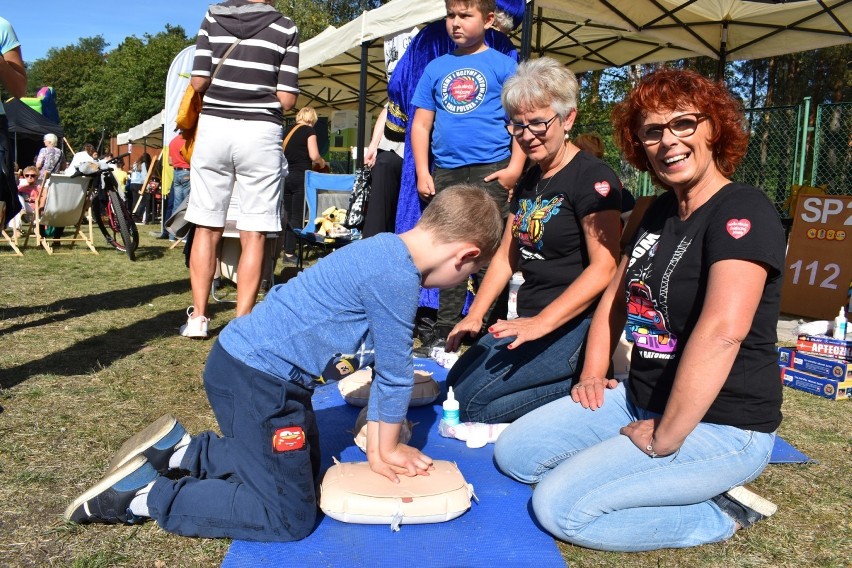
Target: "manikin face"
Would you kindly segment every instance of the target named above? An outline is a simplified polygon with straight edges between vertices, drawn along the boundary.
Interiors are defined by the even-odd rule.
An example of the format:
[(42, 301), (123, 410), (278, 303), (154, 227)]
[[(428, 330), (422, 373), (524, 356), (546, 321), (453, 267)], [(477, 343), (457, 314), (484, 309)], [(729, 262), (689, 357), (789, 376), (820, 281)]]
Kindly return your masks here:
[(459, 3), (454, 3), (447, 9), (446, 26), (448, 34), (459, 49), (463, 51), (467, 48), (478, 48), (487, 29), (491, 28), (494, 20), (494, 14), (483, 15), (477, 8)]
[[(645, 143), (644, 148), (650, 165), (654, 170), (661, 182), (674, 189), (688, 190), (698, 185), (703, 181), (718, 173), (713, 156), (711, 142), (712, 128), (710, 120), (693, 108), (686, 108), (670, 111), (650, 111), (644, 118), (638, 132), (649, 125), (655, 125), (654, 130), (661, 131), (660, 141), (649, 145)], [(688, 135), (675, 135), (669, 127), (658, 128), (673, 121), (675, 131), (678, 131), (678, 123), (684, 123), (688, 125), (690, 120), (694, 120), (698, 117), (695, 131)]]

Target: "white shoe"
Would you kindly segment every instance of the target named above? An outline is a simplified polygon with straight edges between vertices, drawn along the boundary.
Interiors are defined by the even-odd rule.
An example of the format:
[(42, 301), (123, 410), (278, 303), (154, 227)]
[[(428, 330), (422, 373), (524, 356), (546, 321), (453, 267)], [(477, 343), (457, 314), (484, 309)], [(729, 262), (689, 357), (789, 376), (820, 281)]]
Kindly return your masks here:
[(187, 314), (188, 318), (186, 323), (180, 327), (180, 335), (186, 337), (203, 339), (208, 337), (208, 325), (209, 319), (204, 316), (193, 317), (194, 306), (190, 306), (187, 310)]

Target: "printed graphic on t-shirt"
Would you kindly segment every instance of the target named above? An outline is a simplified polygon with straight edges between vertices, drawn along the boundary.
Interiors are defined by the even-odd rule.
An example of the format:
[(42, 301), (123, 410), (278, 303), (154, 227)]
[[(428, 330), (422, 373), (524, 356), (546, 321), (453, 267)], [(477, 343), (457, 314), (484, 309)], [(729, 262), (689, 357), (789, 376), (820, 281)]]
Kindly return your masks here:
[[(677, 344), (677, 339), (668, 329), (662, 313), (658, 310), (651, 292), (646, 284), (642, 281), (633, 280), (628, 284), (628, 307), (627, 326), (636, 345), (655, 354), (660, 354), (659, 358), (670, 358), (665, 355), (674, 352)], [(642, 357), (649, 358), (643, 352)]]
[(467, 68), (454, 71), (446, 76), (443, 80), (440, 87), (440, 96), (443, 107), (449, 112), (455, 114), (462, 114), (472, 111), (481, 104), (486, 94), (487, 84), (485, 76), (476, 69)]
[(546, 223), (555, 215), (559, 213), (560, 206), (566, 197), (562, 194), (558, 194), (548, 201), (539, 197), (534, 200), (530, 199), (518, 199), (518, 211), (514, 219), (512, 229), (513, 237), (517, 239), (521, 246), (521, 255), (526, 259), (541, 259), (545, 258), (538, 252), (544, 247), (544, 233)]
[(360, 368), (360, 358), (356, 355), (345, 355), (341, 353), (337, 353), (327, 364), (321, 376), (316, 379), (316, 383), (323, 384), (330, 382), (338, 381), (353, 373)]

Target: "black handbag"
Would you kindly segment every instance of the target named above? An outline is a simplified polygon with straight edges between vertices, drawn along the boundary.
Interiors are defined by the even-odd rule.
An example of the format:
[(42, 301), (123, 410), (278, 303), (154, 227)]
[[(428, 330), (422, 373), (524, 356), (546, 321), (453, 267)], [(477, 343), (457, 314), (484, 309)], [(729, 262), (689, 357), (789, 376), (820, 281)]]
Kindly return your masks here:
[(367, 209), (371, 185), (371, 169), (366, 166), (356, 171), (355, 176), (355, 180), (350, 198), (344, 225), (348, 228), (355, 228), (360, 230), (363, 226)]

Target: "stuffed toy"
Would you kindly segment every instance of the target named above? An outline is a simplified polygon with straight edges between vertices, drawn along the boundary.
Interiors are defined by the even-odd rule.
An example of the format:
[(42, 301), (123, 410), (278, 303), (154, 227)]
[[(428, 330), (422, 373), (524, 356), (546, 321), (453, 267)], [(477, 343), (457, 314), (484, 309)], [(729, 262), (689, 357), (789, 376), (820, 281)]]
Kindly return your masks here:
[(315, 224), (319, 226), (316, 231), (317, 234), (323, 236), (331, 236), (336, 233), (335, 228), (340, 225), (345, 221), (347, 213), (346, 209), (341, 209), (333, 206), (323, 211), (322, 216), (315, 219)]

